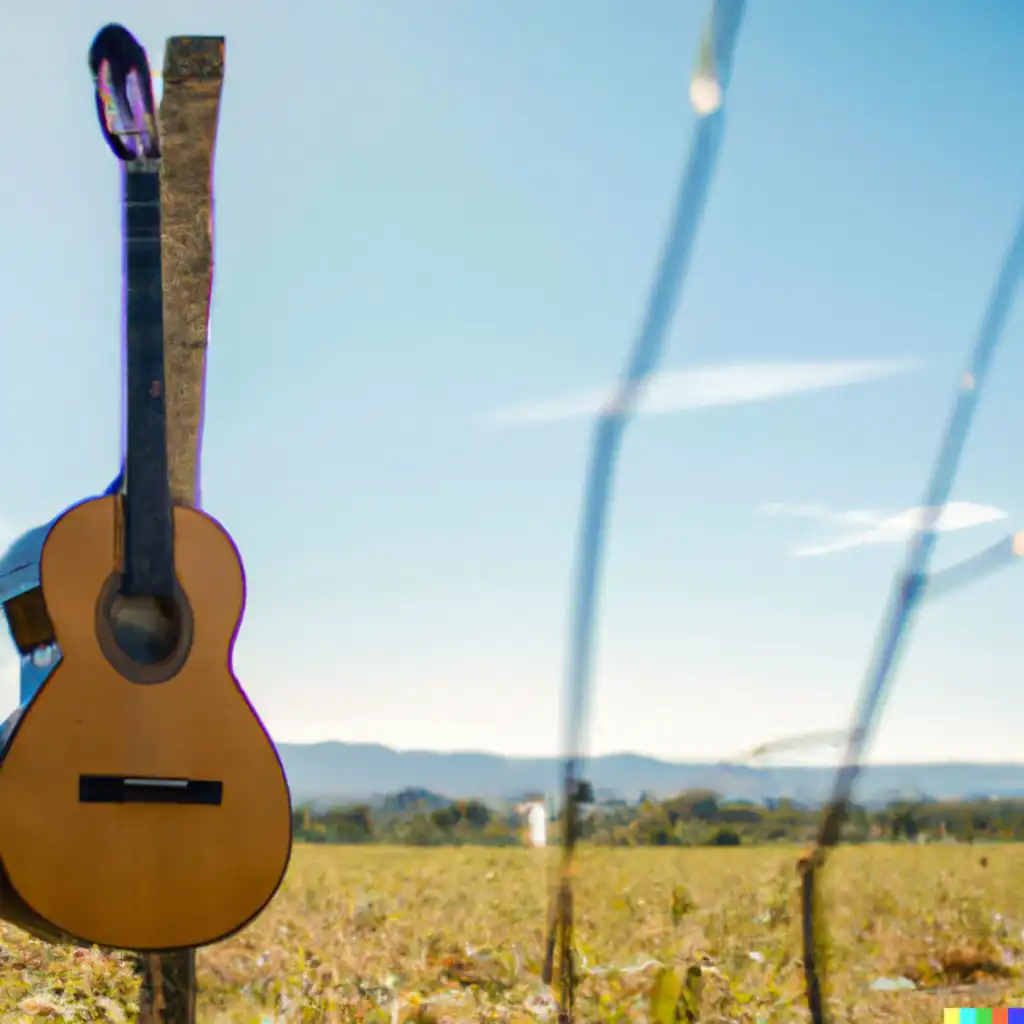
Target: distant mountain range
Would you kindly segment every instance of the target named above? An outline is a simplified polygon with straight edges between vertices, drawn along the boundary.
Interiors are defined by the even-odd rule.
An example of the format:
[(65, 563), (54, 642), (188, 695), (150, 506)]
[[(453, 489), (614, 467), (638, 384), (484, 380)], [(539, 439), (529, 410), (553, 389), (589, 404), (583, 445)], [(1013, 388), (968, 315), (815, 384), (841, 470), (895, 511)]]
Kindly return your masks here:
[[(559, 760), (552, 758), (513, 758), (484, 753), (444, 753), (425, 751), (398, 751), (381, 745), (328, 742), (312, 744), (278, 744), (296, 802), (332, 803), (374, 799), (412, 786), (452, 798), (477, 798), (490, 802), (520, 798), (526, 792), (555, 792), (559, 784)], [(599, 797), (634, 801), (644, 792), (663, 798), (687, 789), (708, 788), (728, 798), (758, 802), (785, 797), (810, 805), (823, 803), (833, 780), (833, 770), (821, 767), (755, 767), (739, 764), (703, 762), (668, 762), (633, 754), (599, 756), (588, 762), (586, 775)], [(858, 784), (856, 798), (863, 803), (877, 804), (900, 798), (965, 799), (989, 796), (1007, 797), (1024, 796), (1024, 764), (928, 763), (867, 766)]]

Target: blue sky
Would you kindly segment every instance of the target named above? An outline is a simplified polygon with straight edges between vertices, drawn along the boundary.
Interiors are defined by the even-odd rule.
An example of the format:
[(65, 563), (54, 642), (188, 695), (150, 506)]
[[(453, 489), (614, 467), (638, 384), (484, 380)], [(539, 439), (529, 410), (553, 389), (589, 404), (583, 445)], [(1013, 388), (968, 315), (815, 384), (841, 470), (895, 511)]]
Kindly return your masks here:
[[(164, 37), (179, 31), (227, 35), (227, 72), (217, 156), (216, 274), (204, 459), (204, 502), (235, 536), (247, 564), (250, 604), (237, 648), (236, 670), (278, 740), (375, 740), (397, 746), (550, 754), (559, 740), (568, 582), (590, 427), (584, 397), (613, 385), (637, 327), (695, 120), (686, 92), (706, 7), (667, 0), (301, 3), (186, 1), (173, 5), (108, 5), (160, 59)], [(753, 2), (740, 35), (717, 178), (652, 404), (628, 429), (612, 516), (591, 734), (595, 751), (636, 750), (673, 758), (732, 757), (778, 736), (845, 726), (903, 545), (874, 543), (816, 555), (794, 554), (850, 535), (848, 527), (789, 514), (777, 504), (894, 515), (917, 504), (950, 399), (1024, 199), (1024, 30), (1015, 1)], [(0, 68), (0, 109), (11, 141), (0, 164), (0, 352), (1, 520), (7, 537), (109, 483), (119, 460), (119, 179), (95, 123), (85, 53), (99, 23), (83, 4), (54, 0), (17, 8), (11, 36), (49, 41), (44, 65), (18, 46)], [(1010, 569), (924, 610), (873, 750), (876, 759), (1024, 759), (1024, 642), (1018, 629), (1024, 574)], [(1017, 471), (1024, 312), (1013, 315), (953, 498), (1001, 510), (1005, 518), (944, 536), (937, 562), (959, 560), (1024, 522), (1024, 479)], [(740, 403), (766, 384), (763, 363), (803, 364), (773, 371), (788, 398)], [(14, 659), (6, 663), (0, 700), (16, 702)], [(521, 422), (535, 403), (555, 403), (538, 422)]]

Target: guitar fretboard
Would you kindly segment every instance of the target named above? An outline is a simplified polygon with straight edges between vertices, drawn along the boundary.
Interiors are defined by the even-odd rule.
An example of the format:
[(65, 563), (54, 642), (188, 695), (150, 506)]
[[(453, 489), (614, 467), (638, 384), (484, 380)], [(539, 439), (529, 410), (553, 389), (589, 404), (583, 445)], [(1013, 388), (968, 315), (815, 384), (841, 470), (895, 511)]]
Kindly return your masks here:
[(167, 473), (166, 418), (164, 385), (163, 311), (159, 161), (140, 160), (126, 166), (124, 181), (124, 232), (126, 292), (126, 345), (127, 431), (125, 489), (124, 595), (170, 598), (174, 584), (173, 527)]

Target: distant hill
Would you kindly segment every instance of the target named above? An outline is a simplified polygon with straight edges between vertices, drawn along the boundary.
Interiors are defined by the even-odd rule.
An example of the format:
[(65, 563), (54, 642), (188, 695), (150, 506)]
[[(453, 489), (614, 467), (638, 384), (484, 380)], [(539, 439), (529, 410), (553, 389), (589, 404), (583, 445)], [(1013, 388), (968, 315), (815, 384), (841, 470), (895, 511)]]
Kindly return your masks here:
[[(477, 798), (489, 801), (515, 799), (530, 791), (555, 791), (559, 784), (559, 762), (552, 758), (510, 758), (488, 753), (444, 753), (425, 751), (398, 751), (381, 745), (327, 742), (314, 744), (279, 744), (279, 749), (289, 777), (294, 801), (318, 803), (369, 800), (412, 787), (453, 798)], [(752, 767), (740, 764), (704, 762), (668, 762), (633, 754), (614, 754), (591, 759), (586, 774), (600, 796), (635, 800), (644, 792), (663, 798), (685, 789), (708, 788), (728, 798), (758, 802), (783, 797), (814, 805), (825, 801), (833, 775), (831, 769), (812, 767)], [(857, 799), (866, 803), (883, 803), (898, 798), (966, 799), (985, 796), (1024, 797), (1024, 764), (931, 763), (868, 766), (858, 784)]]

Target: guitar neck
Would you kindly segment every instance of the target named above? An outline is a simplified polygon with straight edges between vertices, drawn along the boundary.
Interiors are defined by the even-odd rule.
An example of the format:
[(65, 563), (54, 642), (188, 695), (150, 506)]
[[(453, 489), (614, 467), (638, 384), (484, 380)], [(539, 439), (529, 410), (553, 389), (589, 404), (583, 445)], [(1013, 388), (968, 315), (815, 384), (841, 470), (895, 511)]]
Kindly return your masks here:
[(140, 159), (124, 165), (124, 232), (126, 292), (126, 352), (127, 428), (124, 503), (124, 577), (122, 592), (127, 596), (170, 598), (174, 583), (173, 525), (168, 477), (164, 375), (163, 303), (161, 246), (161, 205), (159, 161)]

